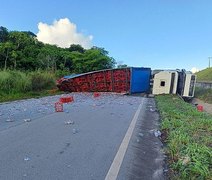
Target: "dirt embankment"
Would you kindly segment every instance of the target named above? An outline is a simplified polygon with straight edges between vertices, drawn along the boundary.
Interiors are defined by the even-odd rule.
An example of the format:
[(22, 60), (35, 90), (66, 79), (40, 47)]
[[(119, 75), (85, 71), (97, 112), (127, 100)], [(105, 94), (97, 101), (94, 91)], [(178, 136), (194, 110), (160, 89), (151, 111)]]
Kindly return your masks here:
[(208, 112), (206, 113), (212, 114), (212, 104), (206, 103), (203, 101), (199, 99), (195, 98), (194, 98), (192, 102), (194, 104), (202, 105), (203, 107), (203, 111)]

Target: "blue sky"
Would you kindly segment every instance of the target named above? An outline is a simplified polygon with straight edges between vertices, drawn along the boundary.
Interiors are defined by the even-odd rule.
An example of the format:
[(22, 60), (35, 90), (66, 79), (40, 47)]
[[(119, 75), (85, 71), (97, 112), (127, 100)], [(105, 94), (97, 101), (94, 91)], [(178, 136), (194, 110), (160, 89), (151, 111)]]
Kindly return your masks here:
[(208, 65), (208, 57), (212, 55), (212, 1), (208, 0), (109, 0), (105, 1), (93, 0), (85, 1), (62, 0), (58, 1), (42, 0), (33, 1), (25, 0), (19, 1), (11, 0), (1, 1), (0, 22), (0, 26), (4, 26), (11, 30), (18, 30), (31, 31), (38, 34), (38, 23), (41, 22), (51, 25), (56, 20), (67, 18), (76, 25), (78, 31), (86, 36), (93, 35), (92, 45), (105, 48), (116, 61), (120, 61), (131, 66), (151, 67), (153, 69), (169, 69), (184, 68), (189, 70), (193, 67), (200, 69), (205, 69)]

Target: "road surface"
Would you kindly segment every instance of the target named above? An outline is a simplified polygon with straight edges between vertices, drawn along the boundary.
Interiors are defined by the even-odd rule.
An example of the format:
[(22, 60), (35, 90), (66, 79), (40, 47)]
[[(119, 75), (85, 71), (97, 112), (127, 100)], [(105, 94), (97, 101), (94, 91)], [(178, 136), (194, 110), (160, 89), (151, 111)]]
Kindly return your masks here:
[(75, 102), (64, 105), (64, 112), (60, 113), (54, 113), (54, 103), (58, 100), (60, 96), (47, 97), (42, 99), (34, 99), (3, 104), (0, 105), (0, 126), (0, 179), (5, 180), (17, 180), (21, 179), (38, 180), (76, 180), (127, 179), (163, 179), (163, 154), (161, 151), (161, 144), (158, 138), (155, 137), (158, 127), (159, 116), (155, 109), (154, 99), (132, 96), (125, 96), (113, 94), (103, 94), (97, 98), (93, 98), (91, 94), (77, 94), (70, 94), (74, 96)]

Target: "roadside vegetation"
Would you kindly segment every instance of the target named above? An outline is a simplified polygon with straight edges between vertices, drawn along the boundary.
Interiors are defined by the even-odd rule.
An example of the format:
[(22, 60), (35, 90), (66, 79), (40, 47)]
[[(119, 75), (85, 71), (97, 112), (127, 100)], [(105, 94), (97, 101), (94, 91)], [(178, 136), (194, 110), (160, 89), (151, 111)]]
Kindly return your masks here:
[(169, 165), (169, 172), (168, 174), (170, 179), (211, 179), (212, 175), (212, 116), (206, 113), (198, 112), (195, 107), (183, 101), (179, 97), (172, 95), (160, 95), (155, 97), (160, 114), (161, 118), (161, 122), (162, 140), (165, 144), (165, 150), (168, 156), (167, 161)]
[(204, 101), (204, 102), (212, 104), (212, 89), (207, 89), (199, 87), (196, 87), (195, 90), (195, 97)]
[[(212, 104), (212, 89), (208, 89), (199, 87), (196, 87), (195, 90), (195, 97), (204, 101), (205, 102)], [(203, 70), (196, 73), (197, 77), (197, 82), (212, 82), (212, 68), (207, 68)]]
[(0, 102), (20, 99), (33, 97), (37, 97), (54, 94), (57, 94), (58, 92), (56, 88), (55, 82), (56, 78), (55, 75), (49, 72), (45, 72), (37, 71), (25, 73), (20, 71), (0, 71)]
[(212, 82), (212, 66), (211, 68), (207, 68), (203, 70), (196, 73), (197, 77), (197, 81), (200, 82), (200, 81), (204, 81), (208, 82), (206, 81)]

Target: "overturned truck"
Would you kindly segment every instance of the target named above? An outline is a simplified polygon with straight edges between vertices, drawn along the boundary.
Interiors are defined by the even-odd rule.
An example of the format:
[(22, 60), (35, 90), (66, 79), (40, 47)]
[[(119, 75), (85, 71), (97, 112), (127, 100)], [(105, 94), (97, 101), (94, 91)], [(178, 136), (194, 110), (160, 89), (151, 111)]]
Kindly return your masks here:
[(153, 82), (152, 93), (156, 95), (159, 94), (177, 94), (184, 98), (190, 99), (191, 98), (194, 96), (195, 85), (196, 81), (196, 75), (192, 74), (190, 71), (180, 70), (163, 70), (159, 71), (153, 72)]
[(194, 96), (194, 92), (196, 80), (196, 75), (195, 75), (188, 71), (182, 70), (157, 70), (151, 71), (151, 68), (135, 67), (130, 68), (110, 69), (97, 71), (89, 72), (88, 73), (66, 76), (62, 78), (57, 81), (57, 86), (60, 90), (70, 92), (108, 92), (127, 93), (131, 94), (136, 93), (151, 93), (156, 95), (159, 94), (178, 94), (184, 98), (191, 98)]

